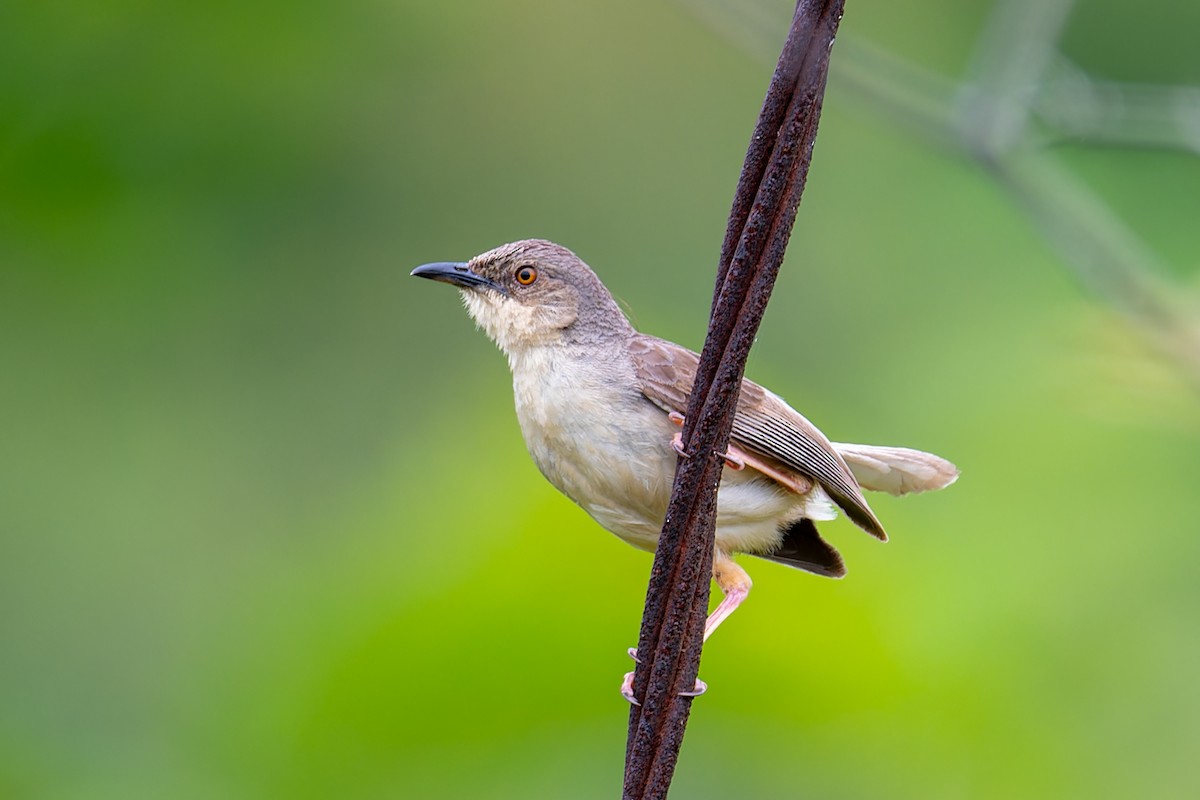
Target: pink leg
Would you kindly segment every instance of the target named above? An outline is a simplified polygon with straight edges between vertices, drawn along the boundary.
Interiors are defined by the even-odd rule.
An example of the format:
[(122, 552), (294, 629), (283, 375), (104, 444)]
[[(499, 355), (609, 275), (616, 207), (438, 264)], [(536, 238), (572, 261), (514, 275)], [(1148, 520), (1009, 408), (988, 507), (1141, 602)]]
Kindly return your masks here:
[(705, 642), (723, 621), (730, 616), (748, 595), (748, 588), (733, 588), (726, 593), (723, 599), (707, 618), (704, 633)]
[[(713, 578), (723, 593), (723, 599), (708, 617), (705, 624), (703, 637), (705, 642), (722, 622), (745, 600), (752, 586), (752, 582), (747, 573), (728, 555), (719, 551), (714, 554)], [(625, 674), (621, 687), (621, 694), (632, 704), (638, 704), (633, 692), (634, 672)], [(683, 696), (699, 696), (707, 691), (707, 685), (698, 678), (692, 691), (679, 693)], [(628, 653), (631, 658), (638, 661), (636, 648), (629, 648)]]
[(714, 557), (713, 577), (723, 594), (723, 599), (707, 618), (704, 633), (705, 642), (723, 621), (732, 614), (748, 595), (752, 585), (749, 575), (727, 555), (718, 551)]

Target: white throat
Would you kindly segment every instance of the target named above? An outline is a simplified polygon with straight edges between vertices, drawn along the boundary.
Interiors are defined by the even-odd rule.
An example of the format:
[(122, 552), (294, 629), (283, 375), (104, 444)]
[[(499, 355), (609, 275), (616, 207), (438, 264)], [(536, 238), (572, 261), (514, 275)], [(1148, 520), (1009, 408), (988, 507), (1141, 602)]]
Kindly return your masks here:
[(561, 328), (554, 323), (545, 309), (509, 300), (494, 292), (462, 289), (460, 293), (466, 310), (478, 327), (512, 359), (526, 349), (558, 339), (561, 335)]

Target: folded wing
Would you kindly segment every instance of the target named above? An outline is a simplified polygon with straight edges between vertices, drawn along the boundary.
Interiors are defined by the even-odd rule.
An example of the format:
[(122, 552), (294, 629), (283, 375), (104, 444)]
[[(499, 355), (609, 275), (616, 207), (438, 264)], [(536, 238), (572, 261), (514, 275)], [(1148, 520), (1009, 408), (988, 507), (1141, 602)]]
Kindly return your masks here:
[[(864, 498), (856, 478), (839, 452), (819, 430), (777, 396), (748, 380), (743, 380), (732, 430), (732, 439), (737, 445), (778, 463), (781, 468), (793, 471), (819, 484), (855, 523), (876, 537), (886, 540), (886, 533)], [(630, 343), (630, 350), (643, 394), (666, 412), (684, 413), (695, 377), (699, 359), (697, 354), (679, 345), (639, 333)]]

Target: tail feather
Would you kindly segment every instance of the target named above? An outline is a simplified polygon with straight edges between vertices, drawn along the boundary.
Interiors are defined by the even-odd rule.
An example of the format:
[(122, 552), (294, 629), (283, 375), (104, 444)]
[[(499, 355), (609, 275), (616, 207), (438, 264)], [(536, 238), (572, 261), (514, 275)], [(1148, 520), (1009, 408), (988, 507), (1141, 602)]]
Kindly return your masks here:
[(834, 443), (834, 448), (840, 453), (858, 482), (864, 489), (886, 492), (896, 495), (941, 489), (953, 483), (959, 477), (959, 471), (952, 463), (933, 454), (907, 448), (877, 446), (841, 443)]

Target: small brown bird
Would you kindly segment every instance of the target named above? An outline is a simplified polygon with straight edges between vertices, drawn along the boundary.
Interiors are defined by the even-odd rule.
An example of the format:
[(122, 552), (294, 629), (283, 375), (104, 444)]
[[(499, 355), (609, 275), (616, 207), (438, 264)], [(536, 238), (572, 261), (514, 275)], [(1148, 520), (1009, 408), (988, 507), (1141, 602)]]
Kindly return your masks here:
[[(546, 240), (526, 240), (500, 246), (463, 263), (434, 263), (417, 267), (411, 274), (458, 286), (469, 315), (507, 355), (512, 372), (518, 420), (530, 454), (544, 476), (609, 531), (638, 548), (653, 551), (663, 525), (680, 445), (679, 429), (697, 369), (698, 355), (686, 348), (636, 331), (593, 271), (570, 250)], [(743, 381), (718, 497), (713, 576), (724, 597), (706, 620), (705, 639), (737, 608), (751, 589), (751, 578), (732, 558), (735, 553), (749, 554), (836, 579), (847, 573), (841, 555), (819, 535), (814, 521), (833, 520), (839, 507), (860, 527), (883, 541), (887, 535), (862, 494), (862, 488), (899, 494), (944, 488), (956, 479), (959, 471), (945, 459), (918, 450), (830, 442), (817, 428), (775, 394), (748, 380)], [(622, 693), (632, 700), (628, 676)]]

